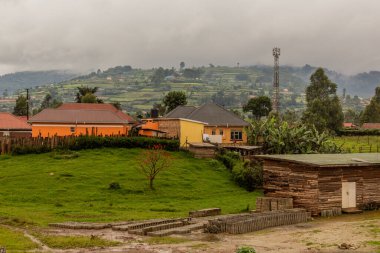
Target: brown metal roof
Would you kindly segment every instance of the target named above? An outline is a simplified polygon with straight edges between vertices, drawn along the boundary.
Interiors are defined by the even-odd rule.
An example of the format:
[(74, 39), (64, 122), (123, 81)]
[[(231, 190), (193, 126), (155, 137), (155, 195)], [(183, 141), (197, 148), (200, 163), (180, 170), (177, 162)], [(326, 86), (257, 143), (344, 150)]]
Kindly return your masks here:
[(203, 122), (207, 123), (212, 126), (216, 125), (217, 126), (248, 126), (249, 124), (235, 114), (216, 104), (210, 103), (212, 104), (205, 104), (198, 108), (193, 107), (189, 106), (180, 106), (176, 108), (164, 116), (166, 118), (184, 118)]
[(18, 117), (6, 112), (0, 112), (0, 129), (7, 130), (31, 130), (31, 126), (26, 122), (23, 120), (18, 118)]
[(119, 111), (118, 110), (116, 107), (111, 104), (105, 104), (107, 103), (102, 104), (98, 103), (65, 103), (60, 106), (56, 109), (63, 110), (107, 110), (115, 112)]
[(119, 116), (115, 112), (104, 110), (72, 110), (50, 109), (46, 109), (31, 118), (28, 122), (35, 123), (66, 123), (89, 124), (94, 123), (107, 124), (105, 123), (114, 124), (125, 124), (129, 122)]
[(60, 106), (56, 109), (63, 110), (105, 110), (114, 112), (121, 118), (128, 121), (129, 123), (133, 123), (136, 121), (131, 116), (119, 110), (114, 106), (112, 104), (108, 104), (104, 103), (105, 104), (97, 103), (65, 103)]

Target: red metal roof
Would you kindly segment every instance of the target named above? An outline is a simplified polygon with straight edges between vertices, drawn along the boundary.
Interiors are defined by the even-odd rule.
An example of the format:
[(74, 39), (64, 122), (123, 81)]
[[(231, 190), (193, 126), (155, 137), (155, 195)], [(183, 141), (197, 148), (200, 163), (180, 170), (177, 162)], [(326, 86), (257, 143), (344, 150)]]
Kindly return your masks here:
[(363, 129), (380, 129), (380, 123), (364, 123), (362, 126)]
[(18, 117), (6, 112), (0, 112), (0, 129), (4, 129), (8, 130), (15, 129), (20, 129), (31, 130), (31, 126), (26, 122), (21, 119), (18, 118)]
[(127, 124), (128, 121), (118, 116), (115, 112), (104, 110), (66, 110), (50, 109), (46, 109), (31, 118), (28, 122), (35, 123), (56, 123), (87, 124), (92, 124), (96, 123), (103, 124)]

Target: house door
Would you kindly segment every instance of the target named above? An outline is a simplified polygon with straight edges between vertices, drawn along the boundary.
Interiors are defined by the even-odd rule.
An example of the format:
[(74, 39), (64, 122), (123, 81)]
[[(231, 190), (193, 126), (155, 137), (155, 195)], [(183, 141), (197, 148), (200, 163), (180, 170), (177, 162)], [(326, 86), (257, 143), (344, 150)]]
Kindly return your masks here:
[(356, 207), (356, 182), (342, 182), (342, 208), (349, 208)]

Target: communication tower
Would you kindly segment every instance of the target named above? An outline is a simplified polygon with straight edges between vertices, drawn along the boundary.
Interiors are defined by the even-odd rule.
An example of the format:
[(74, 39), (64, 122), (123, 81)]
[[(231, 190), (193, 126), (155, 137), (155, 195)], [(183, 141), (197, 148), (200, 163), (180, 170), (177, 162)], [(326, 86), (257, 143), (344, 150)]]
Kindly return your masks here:
[(273, 88), (274, 88), (272, 101), (273, 107), (273, 111), (276, 113), (280, 112), (279, 111), (279, 64), (280, 48), (276, 47), (274, 49), (273, 47), (274, 65), (274, 69), (273, 84)]

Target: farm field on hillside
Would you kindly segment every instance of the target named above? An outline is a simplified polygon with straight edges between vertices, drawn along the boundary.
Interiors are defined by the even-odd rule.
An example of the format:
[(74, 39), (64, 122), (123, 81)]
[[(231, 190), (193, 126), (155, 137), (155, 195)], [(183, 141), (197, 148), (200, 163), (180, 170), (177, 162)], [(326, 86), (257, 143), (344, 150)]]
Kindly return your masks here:
[[(189, 210), (213, 207), (221, 207), (223, 213), (236, 213), (248, 208), (253, 209), (255, 204), (255, 198), (262, 194), (258, 192), (250, 193), (235, 185), (226, 169), (216, 161), (195, 159), (183, 152), (172, 152), (174, 159), (172, 167), (158, 176), (155, 182), (156, 191), (148, 190), (148, 182), (138, 170), (138, 164), (136, 159), (141, 153), (141, 149), (99, 149), (95, 150), (80, 151), (78, 158), (66, 160), (55, 159), (49, 154), (14, 156), (0, 156), (0, 220), (5, 221), (10, 221), (18, 223), (30, 223), (40, 226), (45, 226), (50, 222), (73, 221), (109, 221), (187, 216)], [(121, 189), (109, 189), (109, 185), (114, 182), (120, 183)]]
[(342, 146), (342, 147), (346, 152), (353, 153), (361, 153), (376, 152), (380, 152), (380, 136), (343, 136), (339, 137), (334, 137), (333, 141), (338, 145)]

